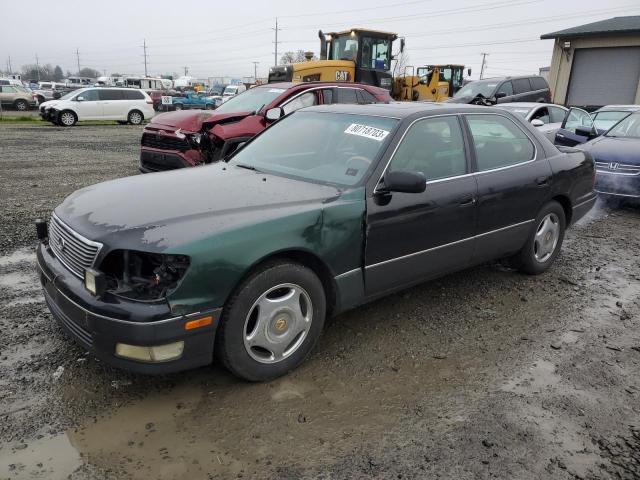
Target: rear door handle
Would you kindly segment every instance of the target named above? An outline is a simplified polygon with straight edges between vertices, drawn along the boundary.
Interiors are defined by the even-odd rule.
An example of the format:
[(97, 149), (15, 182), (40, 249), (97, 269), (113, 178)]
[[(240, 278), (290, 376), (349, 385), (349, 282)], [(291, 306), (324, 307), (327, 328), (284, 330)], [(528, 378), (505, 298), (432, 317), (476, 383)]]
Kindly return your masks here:
[(459, 202), (459, 206), (462, 206), (460, 207), (475, 205), (476, 201), (476, 197), (474, 196), (470, 196), (466, 197), (463, 197)]

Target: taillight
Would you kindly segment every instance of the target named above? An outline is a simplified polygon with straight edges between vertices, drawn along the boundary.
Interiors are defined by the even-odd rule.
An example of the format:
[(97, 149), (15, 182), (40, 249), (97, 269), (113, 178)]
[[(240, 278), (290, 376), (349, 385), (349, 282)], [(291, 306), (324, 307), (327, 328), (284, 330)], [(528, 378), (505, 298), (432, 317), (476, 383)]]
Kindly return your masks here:
[(149, 99), (145, 101), (147, 102), (145, 103), (149, 104), (153, 104), (153, 100), (151, 99)]

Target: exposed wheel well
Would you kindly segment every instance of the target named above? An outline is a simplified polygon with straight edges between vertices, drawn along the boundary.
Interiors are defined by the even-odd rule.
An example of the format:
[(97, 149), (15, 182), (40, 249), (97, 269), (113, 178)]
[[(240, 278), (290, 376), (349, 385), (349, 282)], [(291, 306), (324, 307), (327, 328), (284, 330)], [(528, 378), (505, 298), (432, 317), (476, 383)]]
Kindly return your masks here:
[(573, 210), (572, 212), (572, 207), (571, 202), (568, 197), (562, 195), (558, 195), (554, 197), (553, 196), (552, 200), (557, 201), (563, 208), (565, 214), (566, 224), (567, 226), (571, 224), (572, 216)]
[(280, 260), (287, 260), (296, 262), (309, 268), (318, 276), (324, 288), (327, 302), (326, 310), (327, 318), (330, 318), (336, 306), (337, 296), (337, 291), (334, 279), (330, 270), (324, 262), (315, 255), (309, 252), (301, 250), (289, 250), (276, 253), (261, 260), (250, 268), (244, 276), (240, 279), (235, 288), (243, 282), (249, 275), (262, 266), (268, 263)]

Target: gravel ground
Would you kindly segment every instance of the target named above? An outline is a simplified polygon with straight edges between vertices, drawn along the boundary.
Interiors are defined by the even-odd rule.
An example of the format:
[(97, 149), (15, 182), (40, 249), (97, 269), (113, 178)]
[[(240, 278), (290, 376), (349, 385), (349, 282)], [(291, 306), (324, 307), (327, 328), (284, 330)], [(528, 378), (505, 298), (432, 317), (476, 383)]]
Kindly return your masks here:
[(331, 320), (314, 354), (300, 369), (277, 381), (257, 385), (240, 382), (217, 367), (161, 377), (135, 376), (103, 365), (62, 336), (43, 302), (34, 270), (33, 219), (45, 215), (71, 191), (96, 182), (136, 173), (140, 127), (48, 127), (0, 126), (0, 178), (2, 227), (0, 243), (0, 478), (145, 479), (309, 478), (594, 479), (640, 479), (640, 209), (599, 205), (568, 233), (561, 257), (551, 270), (538, 278), (516, 274), (498, 263), (475, 268), (396, 294)]

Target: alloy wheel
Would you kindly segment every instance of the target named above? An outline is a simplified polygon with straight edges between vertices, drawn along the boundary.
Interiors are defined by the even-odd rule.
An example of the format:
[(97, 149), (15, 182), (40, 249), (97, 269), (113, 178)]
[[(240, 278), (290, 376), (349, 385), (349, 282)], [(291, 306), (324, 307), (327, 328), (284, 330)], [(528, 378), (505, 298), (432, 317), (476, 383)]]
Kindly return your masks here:
[(560, 235), (560, 224), (558, 216), (554, 213), (548, 213), (542, 220), (537, 228), (534, 240), (534, 256), (537, 262), (543, 263), (547, 261), (553, 254), (557, 246)]
[(246, 318), (243, 333), (244, 346), (248, 354), (259, 363), (271, 364), (279, 362), (293, 354), (303, 343), (312, 324), (313, 308), (309, 294), (299, 285), (288, 283), (274, 286), (259, 296), (252, 306)]
[(72, 126), (75, 122), (75, 118), (73, 114), (69, 112), (64, 112), (60, 117), (60, 121), (63, 125), (68, 126)]
[(142, 124), (142, 117), (140, 113), (136, 112), (132, 112), (129, 116), (129, 121), (134, 125), (139, 125), (141, 122)]

